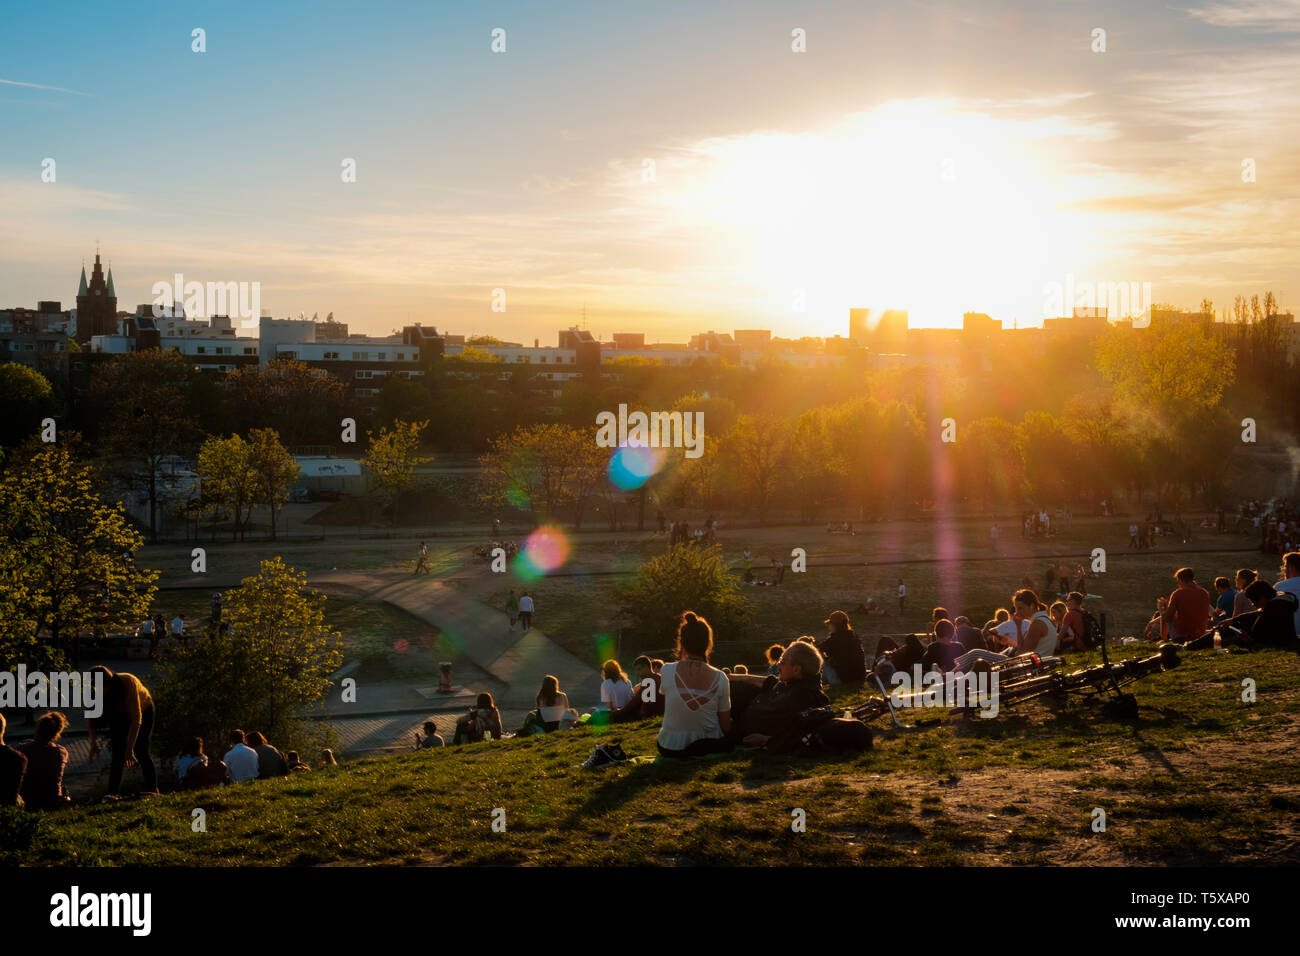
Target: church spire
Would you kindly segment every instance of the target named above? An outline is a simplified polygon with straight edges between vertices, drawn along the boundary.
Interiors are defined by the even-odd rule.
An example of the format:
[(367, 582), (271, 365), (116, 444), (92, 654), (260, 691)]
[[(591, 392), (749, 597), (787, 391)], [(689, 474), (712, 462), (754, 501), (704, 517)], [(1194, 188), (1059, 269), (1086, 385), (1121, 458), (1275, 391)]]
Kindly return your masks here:
[(77, 296), (84, 296), (88, 294), (88, 287), (87, 278), (85, 270), (85, 265), (83, 260), (83, 265), (81, 271), (80, 282)]
[(116, 294), (114, 288), (112, 273), (110, 264), (107, 276), (107, 296), (111, 298), (116, 298)]

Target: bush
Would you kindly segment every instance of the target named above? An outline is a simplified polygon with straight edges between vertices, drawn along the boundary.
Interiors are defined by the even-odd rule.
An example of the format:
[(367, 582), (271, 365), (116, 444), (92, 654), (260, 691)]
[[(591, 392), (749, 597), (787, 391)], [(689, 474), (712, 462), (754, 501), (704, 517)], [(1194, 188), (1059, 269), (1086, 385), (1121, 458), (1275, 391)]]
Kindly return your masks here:
[(682, 611), (691, 610), (709, 621), (717, 641), (739, 640), (751, 619), (751, 606), (743, 594), (736, 576), (726, 567), (719, 546), (678, 545), (641, 566), (634, 581), (618, 589), (623, 612), (630, 622), (624, 632), (648, 645), (665, 641), (675, 632)]

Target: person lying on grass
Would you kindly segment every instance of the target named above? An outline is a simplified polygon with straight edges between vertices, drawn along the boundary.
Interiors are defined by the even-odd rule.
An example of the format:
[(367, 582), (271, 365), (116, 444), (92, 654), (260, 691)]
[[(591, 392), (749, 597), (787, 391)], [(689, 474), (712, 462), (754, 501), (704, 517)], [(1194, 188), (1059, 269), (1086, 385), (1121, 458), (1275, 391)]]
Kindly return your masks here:
[(778, 663), (780, 677), (733, 674), (730, 678), (733, 726), (727, 736), (734, 742), (756, 747), (766, 746), (771, 739), (796, 726), (803, 711), (829, 705), (829, 700), (821, 689), (822, 655), (812, 643), (797, 640), (785, 649)]

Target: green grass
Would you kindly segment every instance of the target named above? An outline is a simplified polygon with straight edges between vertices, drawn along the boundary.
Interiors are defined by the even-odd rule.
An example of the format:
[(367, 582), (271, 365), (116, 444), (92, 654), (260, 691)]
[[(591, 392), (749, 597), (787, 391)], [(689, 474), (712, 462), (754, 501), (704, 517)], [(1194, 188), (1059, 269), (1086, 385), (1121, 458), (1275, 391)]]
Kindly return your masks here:
[[(607, 731), (587, 730), (370, 759), (283, 780), (77, 809), (40, 818), (38, 830), (0, 850), (0, 862), (27, 865), (172, 865), (442, 864), (672, 865), (1102, 863), (1121, 865), (1297, 862), (1295, 814), (1300, 805), (1300, 774), (1294, 756), (1300, 660), (1293, 654), (1264, 651), (1244, 655), (1189, 654), (1180, 668), (1133, 684), (1143, 711), (1136, 722), (1109, 721), (1087, 706), (1060, 715), (1041, 703), (1023, 704), (992, 720), (943, 719), (919, 731), (879, 734), (873, 752), (838, 758), (781, 757), (747, 751), (718, 759), (581, 770), (578, 766), (600, 739), (618, 739), (630, 755), (653, 755), (657, 721)], [(1258, 703), (1241, 703), (1238, 688), (1246, 676), (1258, 681)], [(207, 833), (192, 832), (192, 809), (207, 811)], [(806, 812), (807, 833), (790, 829), (796, 807)], [(493, 809), (505, 809), (506, 832), (492, 832)], [(1106, 811), (1107, 831), (1092, 832), (1092, 812)], [(865, 694), (835, 692), (835, 704), (849, 706)], [(14, 832), (15, 826), (0, 818), (0, 833)]]

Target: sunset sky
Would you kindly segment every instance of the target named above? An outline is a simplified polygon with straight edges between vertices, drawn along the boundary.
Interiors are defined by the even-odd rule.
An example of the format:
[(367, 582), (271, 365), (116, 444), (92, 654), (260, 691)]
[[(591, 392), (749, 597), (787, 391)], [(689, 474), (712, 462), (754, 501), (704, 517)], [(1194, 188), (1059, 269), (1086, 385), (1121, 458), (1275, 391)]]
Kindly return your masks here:
[[(701, 329), (769, 328), (784, 336), (846, 334), (850, 306), (909, 309), (913, 325), (960, 325), (963, 310), (1034, 325), (1043, 317), (1046, 283), (1151, 282), (1155, 300), (1189, 307), (1271, 289), (1294, 311), (1300, 291), (1300, 0), (1187, 3), (863, 2), (356, 3), (320, 0), (310, 3), (62, 3), (5, 5), (0, 45), (0, 308), (75, 298), (78, 270), (98, 239), (112, 264), (121, 309), (153, 300), (151, 286), (180, 272), (193, 281), (259, 281), (265, 313), (333, 313), (358, 331), (385, 332), (408, 321), (548, 345), (586, 309), (592, 332), (645, 331), (650, 340), (681, 341)], [(206, 29), (207, 53), (190, 52), (193, 28)], [(507, 312), (491, 312), (492, 289), (506, 288)], [(44, 158), (57, 161), (57, 183), (40, 181)], [(357, 183), (341, 182), (343, 159), (356, 159)], [(506, 53), (491, 52), (492, 29), (506, 30)], [(793, 29), (806, 31), (806, 53), (791, 52)], [(1092, 52), (1094, 28), (1105, 29), (1105, 53)], [(1245, 158), (1254, 159), (1257, 182), (1241, 181)]]

